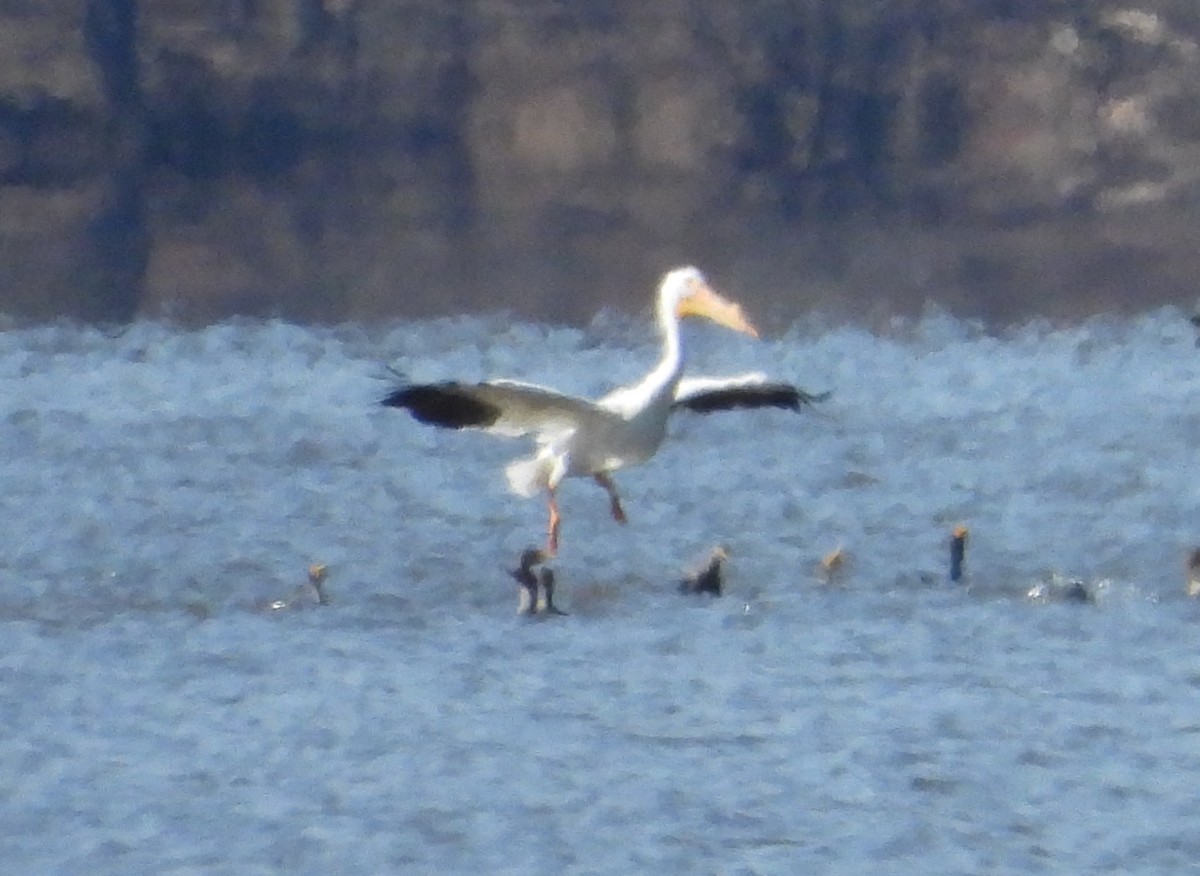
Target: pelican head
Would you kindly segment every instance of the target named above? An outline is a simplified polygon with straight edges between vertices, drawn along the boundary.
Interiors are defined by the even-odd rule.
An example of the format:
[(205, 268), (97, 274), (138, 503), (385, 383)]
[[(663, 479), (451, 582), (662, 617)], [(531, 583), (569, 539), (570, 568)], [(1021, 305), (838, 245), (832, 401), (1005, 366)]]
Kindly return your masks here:
[(728, 300), (713, 290), (700, 270), (691, 266), (674, 269), (666, 274), (660, 286), (660, 305), (667, 314), (676, 319), (687, 317), (702, 317), (723, 326), (758, 338), (757, 331), (744, 315), (740, 305)]

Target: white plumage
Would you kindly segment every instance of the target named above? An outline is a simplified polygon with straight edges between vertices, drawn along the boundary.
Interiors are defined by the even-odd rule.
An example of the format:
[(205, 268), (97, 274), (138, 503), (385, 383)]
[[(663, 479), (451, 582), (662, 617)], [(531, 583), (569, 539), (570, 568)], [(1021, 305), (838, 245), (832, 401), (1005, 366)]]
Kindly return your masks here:
[(590, 476), (609, 493), (613, 518), (624, 523), (625, 515), (609, 473), (652, 458), (666, 436), (667, 422), (673, 410), (715, 411), (738, 407), (774, 406), (795, 409), (826, 396), (812, 396), (788, 384), (769, 381), (761, 372), (730, 378), (681, 378), (684, 362), (680, 333), (680, 318), (697, 315), (757, 338), (757, 333), (738, 306), (714, 292), (699, 269), (686, 267), (667, 272), (660, 285), (657, 298), (657, 319), (663, 346), (660, 361), (641, 381), (591, 401), (532, 384), (508, 380), (494, 380), (471, 384), (456, 382), (399, 386), (383, 400), (383, 405), (407, 408), (418, 421), (449, 428), (475, 428), (506, 436), (533, 435), (537, 446), (534, 456), (513, 461), (505, 470), (511, 491), (527, 498), (545, 490), (549, 505), (548, 553), (557, 551), (560, 524), (556, 488), (565, 477)]

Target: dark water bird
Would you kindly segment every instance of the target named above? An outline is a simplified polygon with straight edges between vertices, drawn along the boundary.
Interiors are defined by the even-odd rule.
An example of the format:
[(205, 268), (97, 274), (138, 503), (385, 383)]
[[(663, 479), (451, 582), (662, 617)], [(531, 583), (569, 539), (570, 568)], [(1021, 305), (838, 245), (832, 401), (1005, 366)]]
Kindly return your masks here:
[(508, 571), (510, 575), (519, 584), (519, 597), (518, 614), (527, 615), (533, 614), (536, 610), (538, 596), (539, 582), (538, 577), (534, 571), (534, 567), (544, 561), (545, 553), (539, 549), (530, 547), (524, 550), (521, 555), (518, 569)]
[(537, 548), (531, 547), (525, 549), (521, 555), (518, 569), (508, 571), (510, 575), (519, 585), (519, 597), (518, 614), (527, 616), (542, 615), (565, 615), (566, 613), (556, 607), (553, 601), (555, 578), (553, 571), (545, 566), (535, 573), (535, 568), (550, 559), (546, 552)]
[(1189, 597), (1195, 597), (1200, 596), (1200, 546), (1190, 552), (1187, 562), (1187, 575), (1186, 592)]
[(816, 567), (816, 573), (817, 579), (820, 583), (830, 585), (838, 583), (843, 580), (850, 559), (849, 554), (843, 546), (839, 545), (838, 547), (824, 555)]
[(1054, 573), (1045, 581), (1038, 583), (1027, 592), (1026, 596), (1030, 601), (1042, 603), (1049, 602), (1060, 602), (1086, 604), (1092, 604), (1096, 602), (1095, 592), (1083, 580), (1075, 578), (1065, 578)]
[(969, 531), (966, 526), (960, 525), (953, 529), (950, 541), (950, 559), (949, 576), (951, 581), (956, 582), (960, 581), (964, 574), (965, 552)]
[(562, 616), (568, 614), (555, 606), (553, 600), (555, 585), (555, 577), (552, 569), (543, 567), (540, 571), (540, 593), (536, 605), (536, 612), (541, 615), (558, 615)]
[(728, 557), (728, 549), (723, 546), (717, 546), (712, 552), (706, 564), (700, 568), (686, 576), (678, 585), (679, 592), (685, 594), (694, 594), (705, 593), (720, 597), (723, 592), (723, 582), (722, 567), (724, 562)]
[(1096, 600), (1093, 594), (1081, 580), (1072, 580), (1063, 590), (1063, 600), (1069, 602), (1091, 603)]
[(828, 398), (829, 394), (811, 394), (785, 383), (771, 381), (761, 372), (722, 378), (683, 378), (684, 356), (679, 322), (685, 317), (701, 317), (756, 338), (757, 332), (738, 305), (716, 293), (698, 268), (686, 267), (667, 272), (658, 288), (656, 313), (663, 351), (657, 365), (637, 384), (617, 389), (594, 401), (542, 386), (509, 380), (493, 380), (477, 383), (451, 382), (399, 385), (381, 401), (386, 406), (406, 409), (420, 422), (446, 428), (471, 428), (509, 437), (532, 436), (536, 445), (535, 455), (511, 462), (505, 469), (510, 491), (523, 497), (544, 493), (548, 502), (547, 554), (557, 554), (561, 521), (556, 491), (565, 477), (588, 477), (607, 492), (612, 517), (621, 524), (627, 520), (612, 473), (653, 458), (666, 436), (668, 419), (675, 410), (710, 412), (741, 408), (774, 407), (794, 410)]
[(307, 581), (298, 587), (287, 597), (270, 601), (261, 606), (263, 611), (270, 612), (293, 610), (314, 606), (326, 606), (330, 604), (329, 594), (325, 585), (328, 574), (328, 568), (325, 564), (315, 563), (308, 567)]

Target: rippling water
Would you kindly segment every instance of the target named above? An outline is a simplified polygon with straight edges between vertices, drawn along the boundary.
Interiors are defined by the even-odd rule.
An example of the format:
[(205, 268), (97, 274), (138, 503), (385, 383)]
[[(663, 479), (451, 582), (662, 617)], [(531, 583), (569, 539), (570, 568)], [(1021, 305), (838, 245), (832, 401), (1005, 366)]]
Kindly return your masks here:
[[(62, 325), (0, 334), (0, 441), (5, 525), (0, 536), (0, 715), (0, 852), (10, 873), (865, 873), (1183, 872), (1200, 857), (1193, 813), (1200, 759), (1198, 606), (1183, 595), (1183, 557), (1200, 538), (1200, 356), (1183, 315), (1173, 311), (1064, 329), (1030, 326), (997, 337), (937, 315), (882, 335), (805, 325), (761, 344), (703, 329), (690, 335), (694, 373), (765, 371), (835, 395), (821, 410), (682, 417), (656, 460), (619, 475), (631, 524), (613, 524), (602, 492), (584, 481), (563, 487), (563, 551), (555, 564), (565, 619), (524, 621), (505, 568), (543, 535), (544, 507), (505, 494), (501, 466), (523, 446), (476, 435), (435, 432), (378, 406), (388, 363), (415, 380), (509, 375), (593, 394), (648, 367), (657, 352), (646, 328), (610, 318), (578, 331), (471, 318), (363, 329), (238, 322), (191, 332), (142, 323), (117, 336)], [(720, 542), (731, 547), (724, 598), (683, 598), (674, 589), (682, 570)], [(330, 607), (274, 611), (317, 561), (329, 564)], [(947, 536), (957, 523), (970, 527), (966, 582), (946, 580)], [(1091, 603), (1026, 599), (1034, 585), (1079, 579)], [(850, 560), (834, 585), (818, 581), (818, 559), (840, 545)]]

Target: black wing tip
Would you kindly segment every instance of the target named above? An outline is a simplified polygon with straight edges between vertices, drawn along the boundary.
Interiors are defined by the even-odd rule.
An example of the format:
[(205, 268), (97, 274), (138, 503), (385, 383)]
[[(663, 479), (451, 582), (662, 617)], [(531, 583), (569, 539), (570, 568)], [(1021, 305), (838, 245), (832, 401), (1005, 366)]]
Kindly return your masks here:
[(379, 401), (382, 406), (407, 409), (415, 419), (423, 423), (449, 428), (482, 428), (492, 425), (499, 417), (502, 411), (497, 406), (481, 398), (468, 387), (453, 381), (433, 384), (416, 384), (399, 386)]
[(407, 400), (412, 387), (408, 386), (402, 386), (394, 389), (381, 399), (379, 403), (383, 406), (401, 408), (407, 407)]
[(823, 403), (831, 399), (834, 391), (828, 390), (817, 393), (811, 393), (794, 387), (797, 401), (796, 406), (797, 411), (802, 406), (807, 405), (811, 405)]
[(796, 411), (800, 411), (804, 406), (822, 403), (832, 397), (832, 391), (810, 393), (789, 384), (770, 384), (746, 388), (717, 390), (702, 393), (674, 403), (674, 407), (701, 413), (706, 413), (743, 408), (773, 407)]
[(765, 406), (774, 406), (799, 412), (804, 407), (819, 404), (829, 400), (832, 396), (832, 390), (817, 393), (811, 393), (800, 388), (785, 384), (781, 384), (766, 393)]

